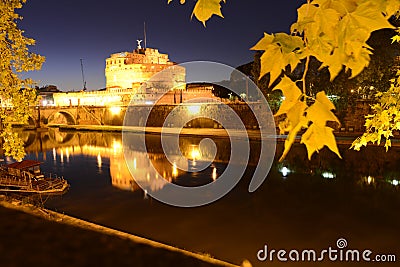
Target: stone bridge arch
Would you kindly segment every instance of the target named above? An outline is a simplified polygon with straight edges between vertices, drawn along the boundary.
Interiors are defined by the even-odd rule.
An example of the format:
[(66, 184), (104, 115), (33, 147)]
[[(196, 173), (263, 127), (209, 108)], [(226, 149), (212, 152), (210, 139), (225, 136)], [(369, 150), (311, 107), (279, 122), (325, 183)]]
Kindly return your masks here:
[(69, 112), (64, 110), (59, 110), (59, 111), (52, 113), (49, 117), (48, 115), (47, 122), (46, 121), (45, 124), (50, 125), (76, 125), (76, 121), (74, 116)]
[(59, 128), (53, 129), (55, 128), (51, 129), (51, 127), (47, 133), (49, 140), (49, 141), (55, 145), (65, 144), (70, 142), (75, 136), (76, 134), (72, 132), (62, 132), (57, 129)]
[(36, 138), (36, 132), (28, 131), (23, 131), (20, 135), (20, 136), (24, 142), (24, 146), (26, 147), (30, 146), (35, 142)]
[(66, 147), (71, 147), (79, 145), (79, 138), (76, 133), (72, 132), (65, 132), (61, 131), (57, 128), (50, 127), (47, 131), (21, 131), (21, 137), (24, 142), (26, 152), (29, 153), (41, 151), (51, 151), (52, 149), (56, 149)]
[(36, 119), (33, 117), (31, 116), (30, 115), (26, 124), (28, 127), (36, 127), (37, 125)]

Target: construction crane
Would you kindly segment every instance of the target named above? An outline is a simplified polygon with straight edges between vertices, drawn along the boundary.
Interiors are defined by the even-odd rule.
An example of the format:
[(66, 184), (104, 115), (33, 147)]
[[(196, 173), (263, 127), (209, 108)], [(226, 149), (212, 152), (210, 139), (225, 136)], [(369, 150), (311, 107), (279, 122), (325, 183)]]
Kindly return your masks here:
[(86, 83), (84, 75), (83, 63), (83, 59), (80, 59), (81, 67), (82, 78), (83, 84), (83, 89), (81, 90), (86, 91), (87, 87), (86, 89)]

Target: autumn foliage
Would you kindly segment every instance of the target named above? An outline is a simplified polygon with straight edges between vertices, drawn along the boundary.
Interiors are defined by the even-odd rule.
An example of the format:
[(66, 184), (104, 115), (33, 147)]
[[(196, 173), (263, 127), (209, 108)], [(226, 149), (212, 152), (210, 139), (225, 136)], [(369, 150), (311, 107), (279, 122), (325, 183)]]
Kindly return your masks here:
[(1, 66), (0, 81), (0, 98), (2, 101), (0, 111), (0, 116), (2, 127), (0, 135), (3, 139), (3, 147), (5, 155), (20, 160), (24, 157), (25, 153), (22, 141), (12, 128), (12, 124), (16, 122), (23, 123), (27, 123), (30, 113), (30, 106), (35, 105), (36, 96), (36, 92), (33, 86), (34, 82), (29, 79), (21, 79), (19, 73), (40, 69), (44, 59), (42, 56), (29, 52), (28, 47), (35, 44), (35, 40), (31, 38), (27, 38), (22, 30), (18, 28), (17, 21), (22, 19), (14, 10), (22, 7), (26, 0), (8, 0), (6, 1), (0, 1), (0, 62)]
[[(327, 68), (332, 82), (344, 68), (351, 78), (357, 76), (368, 66), (373, 49), (366, 43), (372, 32), (386, 28), (394, 28), (388, 21), (392, 16), (397, 15), (400, 9), (400, 0), (307, 0), (297, 11), (297, 20), (290, 28), (290, 33), (264, 33), (264, 37), (251, 49), (263, 52), (261, 59), (260, 79), (265, 75), (270, 75), (269, 85), (277, 84), (274, 89), (283, 91), (284, 99), (276, 116), (281, 119), (279, 126), (281, 133), (288, 133), (285, 143), (285, 148), (281, 160), (287, 155), (297, 135), (301, 135), (301, 143), (305, 144), (309, 158), (316, 152), (326, 146), (340, 157), (331, 123), (339, 125), (339, 121), (333, 112), (335, 107), (323, 91), (311, 96), (306, 87), (306, 78), (311, 58), (317, 59), (321, 64), (320, 69)], [(367, 129), (369, 133), (356, 140), (361, 141), (361, 145), (353, 144), (356, 149), (370, 141), (380, 141), (382, 136), (388, 139), (394, 129), (400, 129), (400, 118), (397, 100), (387, 94), (383, 94), (388, 104), (382, 103), (375, 105), (374, 109), (377, 113), (367, 119)], [(222, 17), (220, 0), (198, 0), (192, 13), (205, 25), (206, 21), (214, 14)], [(303, 76), (300, 80), (294, 81), (282, 73), (295, 70), (302, 67)], [(384, 120), (385, 124), (384, 128), (378, 128), (383, 125), (379, 120)], [(381, 116), (384, 109), (383, 115), (387, 115), (386, 119)], [(386, 141), (386, 146), (390, 145), (390, 141)], [(397, 86), (393, 85), (391, 91)], [(398, 95), (400, 90), (394, 92)]]

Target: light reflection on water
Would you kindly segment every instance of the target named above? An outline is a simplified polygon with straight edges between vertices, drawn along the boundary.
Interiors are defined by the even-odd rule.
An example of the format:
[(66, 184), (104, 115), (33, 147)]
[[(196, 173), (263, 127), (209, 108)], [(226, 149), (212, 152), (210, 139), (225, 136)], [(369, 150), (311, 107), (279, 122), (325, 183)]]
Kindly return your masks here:
[[(352, 247), (367, 248), (389, 253), (398, 253), (400, 231), (398, 225), (400, 221), (398, 210), (400, 206), (400, 169), (398, 165), (400, 158), (400, 150), (395, 148), (386, 154), (383, 148), (371, 147), (361, 152), (350, 151), (346, 145), (340, 147), (344, 160), (340, 160), (332, 153), (323, 151), (309, 162), (303, 146), (296, 145), (283, 163), (274, 163), (267, 180), (256, 193), (248, 194), (247, 189), (254, 168), (253, 163), (258, 161), (256, 152), (251, 154), (249, 167), (242, 180), (232, 192), (217, 202), (203, 207), (188, 209), (171, 207), (155, 201), (136, 185), (132, 176), (145, 182), (151, 190), (161, 190), (167, 181), (188, 186), (196, 186), (212, 182), (222, 173), (229, 159), (230, 143), (224, 139), (216, 139), (217, 151), (216, 160), (208, 168), (200, 172), (186, 173), (175, 167), (184, 164), (195, 168), (203, 156), (197, 148), (201, 138), (180, 138), (180, 148), (187, 161), (170, 163), (163, 154), (157, 136), (148, 136), (148, 153), (130, 149), (131, 175), (124, 161), (120, 134), (89, 132), (64, 133), (56, 131), (26, 137), (29, 157), (44, 161), (43, 170), (64, 176), (71, 183), (71, 188), (65, 195), (49, 199), (46, 205), (50, 208), (75, 216), (163, 242), (196, 251), (206, 252), (219, 258), (237, 263), (247, 258), (256, 266), (266, 266), (257, 262), (255, 254), (266, 243), (275, 248), (325, 248), (341, 237), (346, 237)], [(147, 157), (162, 178), (149, 171)], [(258, 151), (258, 142), (251, 142), (251, 151)], [(282, 151), (282, 144), (278, 144), (277, 155)]]

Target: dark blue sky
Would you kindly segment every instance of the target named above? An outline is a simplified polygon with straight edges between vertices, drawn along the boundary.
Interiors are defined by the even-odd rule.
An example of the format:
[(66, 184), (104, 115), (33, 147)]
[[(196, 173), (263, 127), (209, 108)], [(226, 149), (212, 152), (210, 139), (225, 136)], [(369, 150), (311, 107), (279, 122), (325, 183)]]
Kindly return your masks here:
[(207, 24), (206, 29), (195, 19), (189, 20), (195, 0), (187, 0), (185, 5), (180, 5), (178, 0), (167, 6), (166, 0), (115, 0), (111, 1), (89, 0), (28, 0), (25, 6), (18, 11), (24, 18), (19, 24), (25, 31), (27, 36), (36, 39), (37, 43), (31, 50), (45, 56), (46, 60), (41, 71), (28, 73), (28, 76), (38, 81), (40, 86), (53, 84), (64, 90), (80, 90), (82, 86), (80, 59), (84, 60), (85, 77), (87, 81), (87, 89), (93, 90), (105, 87), (105, 79), (104, 75), (105, 59), (113, 53), (133, 50), (136, 46), (136, 39), (143, 39), (143, 21), (147, 24), (147, 47), (157, 48), (164, 53), (168, 53), (172, 60), (179, 63), (198, 60), (207, 60), (223, 63), (234, 67), (251, 61), (254, 53), (248, 49), (263, 36), (263, 32), (274, 32), (287, 31), (296, 18), (296, 9), (304, 2), (297, 0), (227, 0), (222, 9), (225, 19), (214, 16)]

